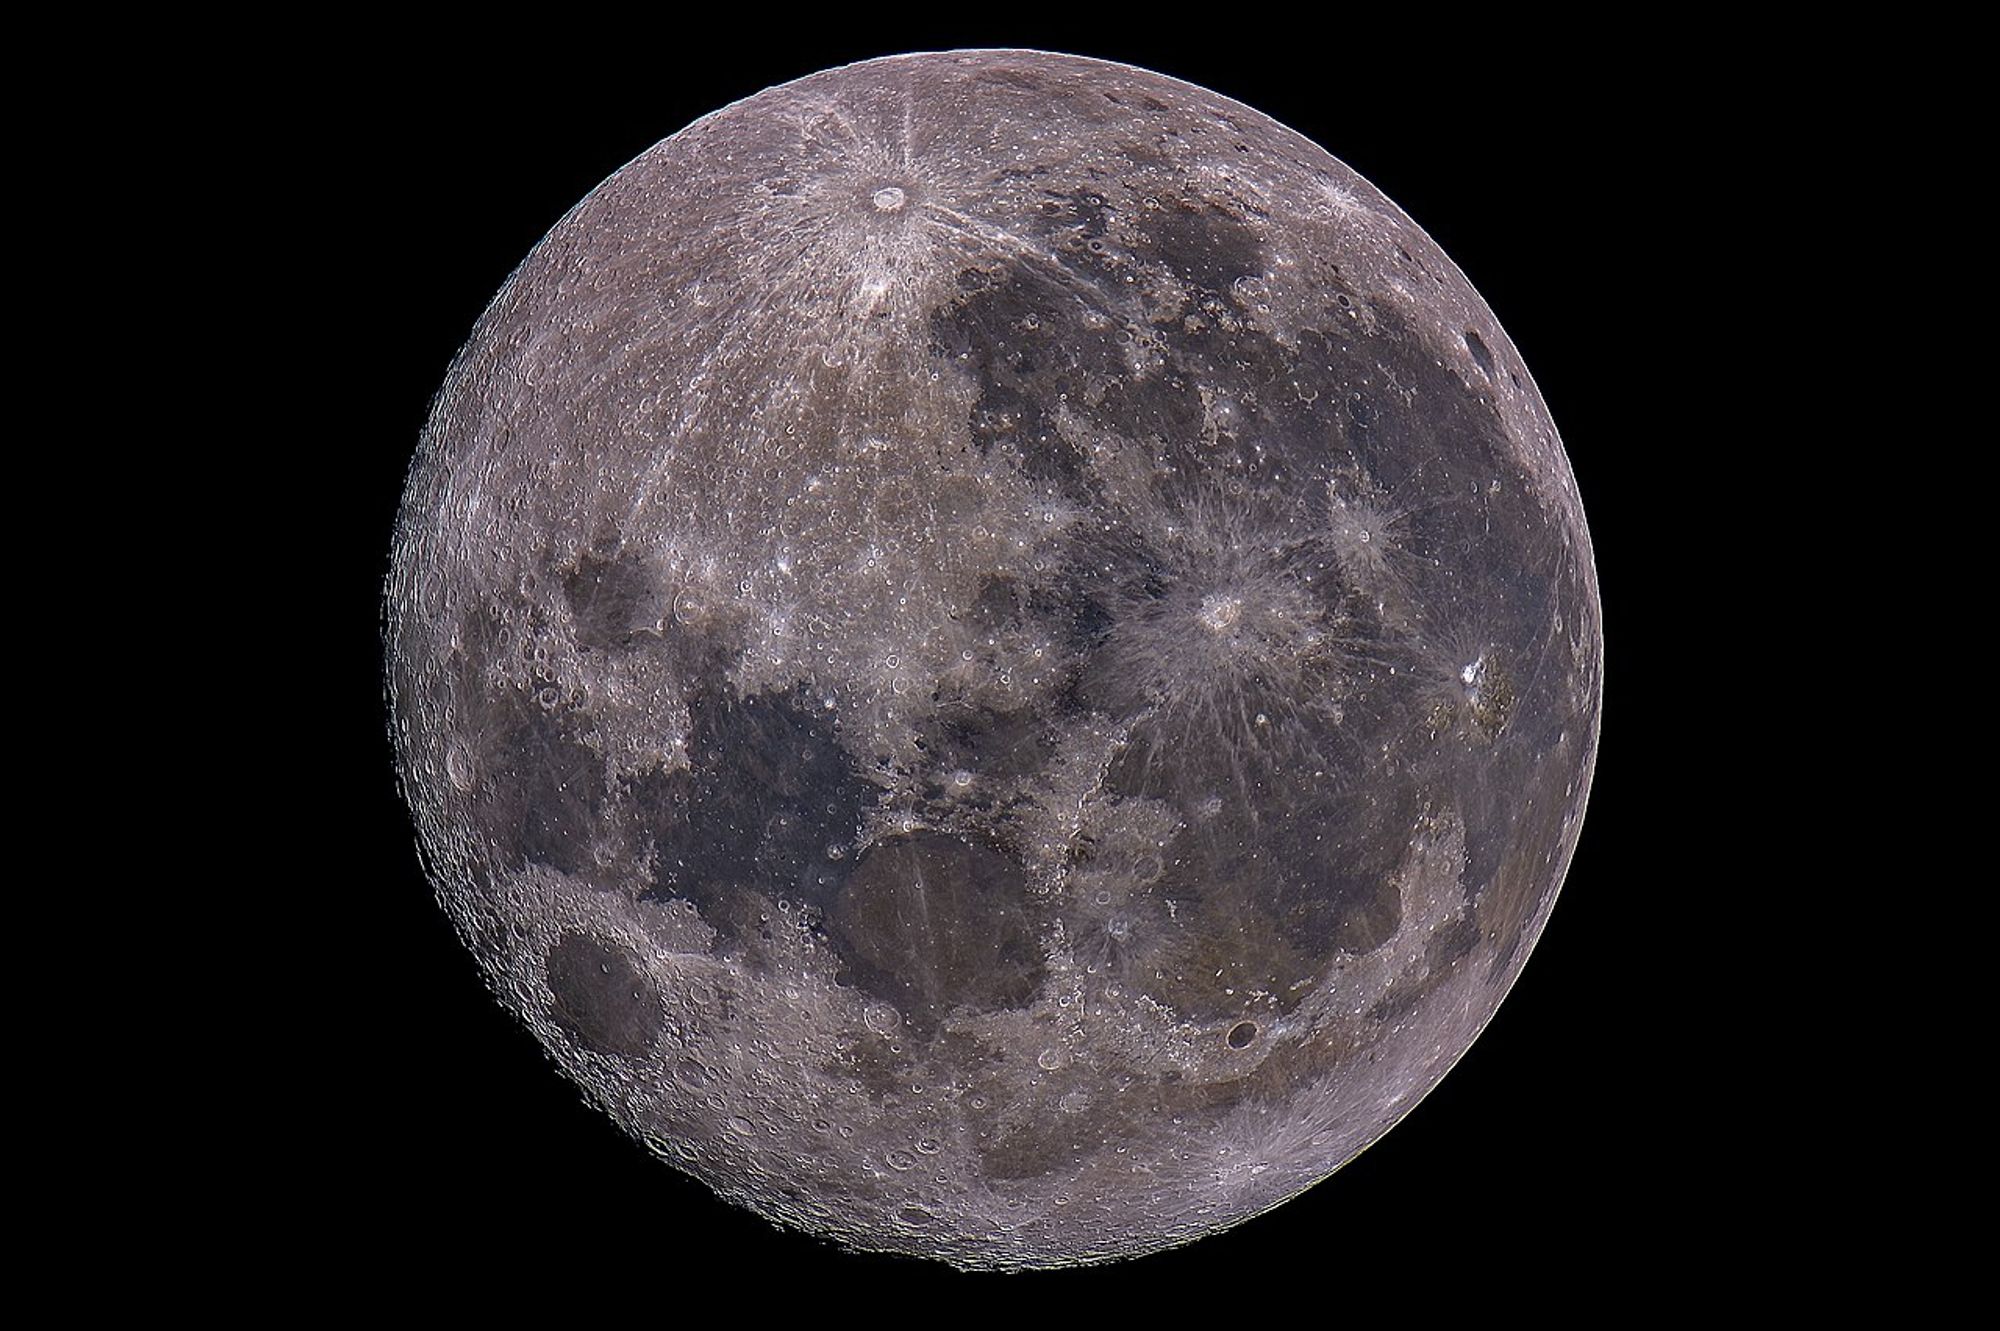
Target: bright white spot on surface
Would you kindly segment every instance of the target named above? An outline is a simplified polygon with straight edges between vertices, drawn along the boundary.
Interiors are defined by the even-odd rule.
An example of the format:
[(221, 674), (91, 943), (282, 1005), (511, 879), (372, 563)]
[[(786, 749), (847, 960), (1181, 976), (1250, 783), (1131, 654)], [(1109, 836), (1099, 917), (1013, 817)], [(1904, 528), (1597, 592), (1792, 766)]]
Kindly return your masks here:
[(1240, 597), (1212, 593), (1204, 598), (1197, 616), (1201, 623), (1213, 632), (1222, 633), (1233, 627), (1241, 617), (1242, 601)]
[(900, 187), (888, 186), (877, 190), (872, 197), (873, 204), (880, 211), (893, 212), (903, 208), (906, 198), (905, 192)]

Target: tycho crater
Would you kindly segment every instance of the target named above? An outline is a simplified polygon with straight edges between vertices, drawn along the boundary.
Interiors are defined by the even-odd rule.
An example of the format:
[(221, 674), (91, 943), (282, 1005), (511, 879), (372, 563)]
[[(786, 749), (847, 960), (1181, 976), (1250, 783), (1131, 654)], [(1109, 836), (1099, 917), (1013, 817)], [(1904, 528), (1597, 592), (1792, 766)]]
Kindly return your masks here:
[(1579, 830), (1597, 742), (1601, 647), (1594, 565), (1576, 489), (1550, 417), (1513, 345), (1457, 267), (1391, 202), (1323, 150), (1251, 109), (1185, 83), (1115, 64), (1037, 52), (963, 52), (873, 60), (769, 90), (684, 128), (615, 174), (559, 222), (506, 283), (448, 374), (409, 477), (385, 603), (392, 724), (406, 793), (439, 897), (496, 988), (586, 1094), (642, 1144), (749, 1209), (850, 1245), (990, 1268), (1097, 1262), (1186, 1242), (1269, 1208), (1324, 1178), (1395, 1123), (1468, 1048), (1516, 977), (1550, 911)]

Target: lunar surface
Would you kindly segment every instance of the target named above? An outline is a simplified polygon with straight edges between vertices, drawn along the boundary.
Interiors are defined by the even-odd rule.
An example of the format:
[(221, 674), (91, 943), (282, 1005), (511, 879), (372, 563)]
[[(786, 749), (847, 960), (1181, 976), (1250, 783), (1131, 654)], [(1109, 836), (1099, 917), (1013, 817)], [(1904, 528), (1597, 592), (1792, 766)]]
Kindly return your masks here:
[(448, 374), (409, 478), (386, 595), (388, 676), (403, 785), (438, 896), (495, 987), (582, 1091), (644, 1146), (747, 1209), (848, 1245), (997, 1269), (1098, 1262), (1187, 1242), (1266, 1210), (1324, 1178), (1394, 1125), (1464, 1053), (1514, 981), (1549, 915), (1579, 831), (1597, 742), (1602, 640), (1593, 562), (1577, 493), (1552, 421), (1513, 345), (1463, 275), (1406, 215), (1327, 152), (1249, 108), (1183, 82), (1111, 63), (1030, 52), (961, 52), (872, 60), (769, 90), (686, 127), (619, 171), (561, 220), (506, 283)]

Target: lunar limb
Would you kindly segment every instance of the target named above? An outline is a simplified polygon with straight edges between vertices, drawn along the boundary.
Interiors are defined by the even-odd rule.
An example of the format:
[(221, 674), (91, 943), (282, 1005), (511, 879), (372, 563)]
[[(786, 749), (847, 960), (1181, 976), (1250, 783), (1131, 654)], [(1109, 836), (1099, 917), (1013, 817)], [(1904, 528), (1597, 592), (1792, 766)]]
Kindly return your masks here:
[(590, 1099), (657, 1155), (758, 1214), (854, 1246), (999, 1269), (1106, 1261), (1190, 1241), (1268, 1209), (1324, 1178), (1385, 1132), (1443, 1076), (1492, 1016), (1545, 924), (1576, 842), (1596, 750), (1601, 682), (1600, 606), (1582, 506), (1549, 414), (1511, 342), (1461, 272), (1404, 213), (1326, 151), (1241, 104), (1158, 74), (1080, 57), (997, 50), (875, 59), (771, 89), (688, 126), (613, 175), (558, 224), (509, 279), (448, 374), (409, 477), (386, 595), (389, 689), (403, 784), (439, 898), (502, 998)]

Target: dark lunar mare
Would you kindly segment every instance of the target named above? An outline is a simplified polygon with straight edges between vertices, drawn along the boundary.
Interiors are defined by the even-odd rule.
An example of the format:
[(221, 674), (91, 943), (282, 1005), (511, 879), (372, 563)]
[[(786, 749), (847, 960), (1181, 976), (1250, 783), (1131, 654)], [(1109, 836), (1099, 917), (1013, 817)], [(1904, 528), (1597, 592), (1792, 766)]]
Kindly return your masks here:
[(632, 782), (629, 816), (644, 826), (653, 850), (651, 895), (657, 899), (687, 898), (726, 939), (741, 940), (755, 925), (745, 888), (753, 884), (795, 893), (805, 902), (824, 910), (846, 874), (829, 852), (853, 845), (864, 809), (872, 805), (877, 790), (860, 775), (823, 710), (812, 707), (802, 686), (790, 693), (741, 695), (718, 679), (701, 687), (689, 701), (693, 732), (688, 769), (649, 775)]
[(1043, 972), (1037, 922), (1031, 914), (1019, 862), (989, 841), (926, 832), (879, 841), (867, 851), (833, 903), (827, 928), (842, 950), (850, 979), (864, 990), (894, 1003), (912, 1030), (929, 1036), (957, 1006), (983, 1010), (1024, 1005), (1038, 994)]

